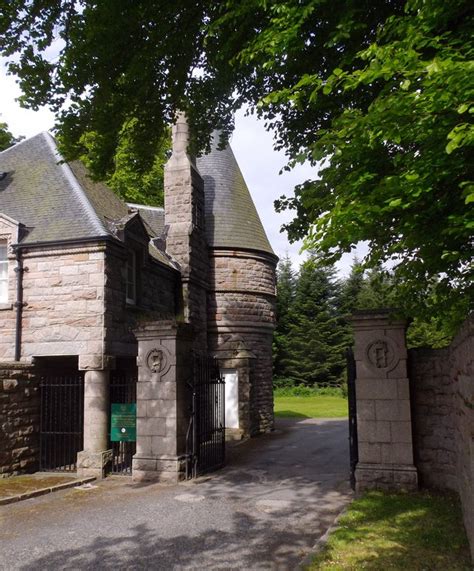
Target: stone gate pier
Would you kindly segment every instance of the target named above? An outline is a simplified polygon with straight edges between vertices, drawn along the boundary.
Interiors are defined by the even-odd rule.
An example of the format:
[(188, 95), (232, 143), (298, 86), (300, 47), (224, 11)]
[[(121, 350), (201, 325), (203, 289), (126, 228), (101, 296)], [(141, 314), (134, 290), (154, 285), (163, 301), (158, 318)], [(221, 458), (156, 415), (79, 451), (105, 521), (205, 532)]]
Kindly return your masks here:
[(405, 321), (390, 319), (390, 310), (376, 310), (378, 311), (356, 313), (352, 318), (354, 334), (354, 353), (357, 374), (356, 385), (357, 425), (359, 449), (359, 460), (356, 470), (356, 491), (374, 488), (383, 489), (416, 489), (418, 485), (417, 470), (414, 465), (414, 459), (410, 399), (410, 390), (407, 369), (407, 353), (405, 339)]
[(133, 480), (138, 481), (147, 481), (176, 482), (184, 478), (185, 465), (186, 437), (189, 421), (191, 392), (188, 384), (192, 377), (192, 351), (194, 336), (192, 327), (188, 324), (171, 321), (160, 321), (143, 324), (134, 331), (138, 341), (137, 426), (137, 450), (133, 460)]

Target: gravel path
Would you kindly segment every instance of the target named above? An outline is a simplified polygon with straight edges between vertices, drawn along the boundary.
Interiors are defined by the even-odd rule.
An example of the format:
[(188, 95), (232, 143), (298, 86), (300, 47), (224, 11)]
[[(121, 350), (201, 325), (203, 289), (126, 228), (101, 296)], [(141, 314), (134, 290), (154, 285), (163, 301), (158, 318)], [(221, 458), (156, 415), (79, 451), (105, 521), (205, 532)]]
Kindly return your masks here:
[(279, 420), (276, 432), (238, 445), (232, 449), (227, 467), (210, 477), (174, 486), (134, 485), (126, 478), (109, 478), (92, 487), (65, 491), (0, 508), (0, 570), (54, 570), (58, 569), (91, 570), (151, 569), (156, 570), (207, 569), (294, 570), (352, 496), (348, 483), (348, 459), (347, 420)]

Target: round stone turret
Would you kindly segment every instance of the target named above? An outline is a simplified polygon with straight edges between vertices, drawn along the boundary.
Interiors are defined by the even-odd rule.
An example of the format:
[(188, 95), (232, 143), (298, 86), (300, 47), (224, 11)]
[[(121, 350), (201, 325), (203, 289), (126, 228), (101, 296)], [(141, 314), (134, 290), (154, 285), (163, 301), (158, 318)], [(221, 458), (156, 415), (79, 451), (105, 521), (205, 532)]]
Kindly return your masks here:
[(210, 271), (208, 297), (208, 347), (220, 359), (220, 365), (226, 377), (226, 424), (237, 435), (247, 435), (271, 430), (273, 426), (272, 353), (272, 339), (275, 322), (275, 270), (278, 259), (271, 247), (246, 184), (230, 146), (222, 150), (217, 149), (216, 135), (211, 152), (197, 160), (197, 166), (204, 181), (206, 236), (209, 247)]

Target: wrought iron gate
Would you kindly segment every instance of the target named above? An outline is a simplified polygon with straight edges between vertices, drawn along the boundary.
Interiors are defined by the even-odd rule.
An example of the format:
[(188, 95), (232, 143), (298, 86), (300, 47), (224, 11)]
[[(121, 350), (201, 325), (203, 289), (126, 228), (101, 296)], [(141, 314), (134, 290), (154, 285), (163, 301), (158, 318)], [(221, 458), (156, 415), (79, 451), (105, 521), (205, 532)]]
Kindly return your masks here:
[[(136, 402), (137, 372), (135, 368), (119, 368), (111, 372), (110, 377), (110, 403), (117, 403), (124, 404)], [(113, 442), (111, 441), (109, 445), (112, 450), (112, 458), (111, 473), (121, 475), (132, 475), (132, 460), (136, 450), (136, 442)]]
[(48, 371), (40, 374), (40, 454), (39, 467), (41, 471), (51, 471), (68, 472), (76, 470), (77, 453), (83, 449), (83, 419), (84, 397), (84, 372), (75, 370), (67, 372), (59, 371)]
[(351, 486), (355, 491), (355, 471), (358, 460), (358, 447), (357, 424), (356, 391), (356, 365), (352, 349), (347, 349), (347, 373), (348, 395), (349, 419), (349, 436), (350, 458), (350, 480)]
[(186, 473), (187, 477), (196, 477), (205, 473), (218, 469), (224, 465), (225, 461), (225, 383), (220, 373), (217, 360), (205, 355), (194, 355), (194, 370), (192, 385), (192, 409), (186, 442), (187, 446), (187, 461)]

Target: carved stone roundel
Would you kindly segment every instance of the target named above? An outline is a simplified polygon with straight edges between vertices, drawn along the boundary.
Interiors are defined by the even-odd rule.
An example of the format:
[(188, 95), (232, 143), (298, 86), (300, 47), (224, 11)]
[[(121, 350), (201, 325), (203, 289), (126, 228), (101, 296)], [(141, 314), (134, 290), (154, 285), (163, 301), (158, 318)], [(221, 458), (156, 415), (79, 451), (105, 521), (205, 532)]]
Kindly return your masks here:
[(156, 349), (152, 349), (148, 354), (146, 359), (146, 363), (149, 369), (153, 373), (158, 373), (162, 371), (165, 365), (165, 356), (163, 351)]
[(395, 363), (395, 351), (391, 343), (387, 342), (387, 340), (379, 339), (372, 342), (367, 349), (367, 359), (372, 366), (378, 369), (390, 369)]

